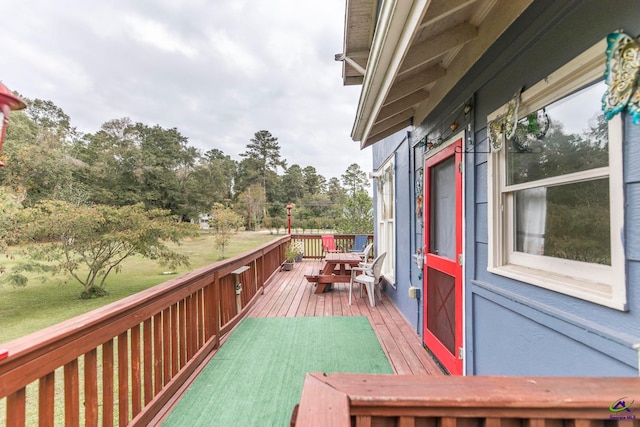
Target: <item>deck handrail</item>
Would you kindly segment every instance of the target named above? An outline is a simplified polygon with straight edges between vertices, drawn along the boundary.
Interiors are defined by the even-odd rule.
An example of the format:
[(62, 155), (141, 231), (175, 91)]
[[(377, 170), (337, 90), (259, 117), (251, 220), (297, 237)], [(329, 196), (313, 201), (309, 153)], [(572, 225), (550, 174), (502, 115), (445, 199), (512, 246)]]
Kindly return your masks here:
[[(37, 383), (37, 389), (32, 391), (38, 404), (38, 425), (54, 425), (54, 414), (64, 410), (65, 426), (88, 425), (145, 425), (154, 417), (217, 346), (221, 338), (239, 322), (284, 260), (284, 249), (292, 236), (284, 236), (241, 255), (196, 270), (105, 306), (2, 345), (9, 355), (0, 361), (0, 399), (6, 397), (6, 426), (24, 426), (26, 421), (27, 386)], [(60, 367), (64, 381), (63, 399), (55, 395), (55, 378)], [(237, 283), (241, 283), (241, 290), (236, 294)], [(114, 411), (101, 409), (114, 407)]]
[[(304, 246), (304, 259), (321, 259), (324, 257), (321, 234), (292, 234), (291, 236), (293, 241), (302, 241)], [(337, 247), (343, 248), (344, 250), (348, 250), (352, 248), (354, 244), (355, 238), (355, 234), (333, 234)], [(373, 234), (368, 234), (368, 243), (373, 243), (374, 239)]]
[[(518, 377), (474, 376), (466, 377), (407, 375), (325, 374), (315, 373), (306, 375), (300, 402), (292, 415), (291, 426), (333, 426), (337, 427), (366, 426), (455, 426), (474, 427), (532, 426), (548, 427), (573, 426), (592, 427), (610, 425), (638, 425), (633, 395), (640, 390), (640, 378), (566, 377)], [(630, 411), (625, 411), (624, 406), (629, 406)]]

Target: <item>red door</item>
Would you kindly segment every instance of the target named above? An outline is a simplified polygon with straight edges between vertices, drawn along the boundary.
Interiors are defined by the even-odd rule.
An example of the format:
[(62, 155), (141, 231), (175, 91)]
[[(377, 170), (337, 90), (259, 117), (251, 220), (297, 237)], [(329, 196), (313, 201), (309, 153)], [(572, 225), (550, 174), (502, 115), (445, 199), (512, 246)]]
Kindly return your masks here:
[(424, 276), (424, 342), (451, 374), (462, 374), (462, 249), (462, 175), (461, 170), (462, 152), (462, 138), (458, 140), (425, 161), (424, 175), (425, 183), (425, 255)]

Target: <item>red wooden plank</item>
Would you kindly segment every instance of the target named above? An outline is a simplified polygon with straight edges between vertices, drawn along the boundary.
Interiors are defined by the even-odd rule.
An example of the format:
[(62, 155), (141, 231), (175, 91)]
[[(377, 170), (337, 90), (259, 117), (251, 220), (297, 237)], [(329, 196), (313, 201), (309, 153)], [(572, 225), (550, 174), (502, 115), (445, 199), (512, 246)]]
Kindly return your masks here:
[(125, 330), (122, 334), (118, 335), (117, 343), (118, 351), (118, 403), (119, 425), (124, 426), (128, 424), (129, 418), (129, 367), (128, 334)]
[(158, 313), (153, 318), (153, 355), (154, 377), (154, 395), (157, 395), (162, 390), (163, 384), (163, 373), (162, 336), (162, 314)]
[(187, 339), (187, 360), (190, 360), (193, 356), (195, 352), (194, 337), (195, 339), (194, 330), (194, 326), (193, 328), (195, 317), (193, 299), (192, 295), (186, 298), (186, 317)]
[(177, 373), (179, 369), (179, 358), (178, 337), (179, 333), (178, 324), (178, 304), (172, 305), (170, 310), (171, 322), (171, 376), (174, 377)]
[(294, 283), (295, 294), (293, 298), (289, 307), (286, 312), (285, 317), (295, 317), (304, 298), (310, 285), (306, 285), (303, 283), (296, 286)]
[(98, 427), (98, 410), (100, 403), (98, 399), (98, 380), (97, 357), (97, 350), (94, 349), (84, 354), (84, 396), (85, 418), (85, 426)]
[(26, 392), (25, 388), (21, 388), (7, 397), (6, 402), (6, 427), (22, 427), (25, 425), (26, 417)]
[(65, 427), (75, 427), (79, 426), (79, 389), (78, 366), (78, 362), (76, 358), (70, 362), (64, 365), (64, 395), (65, 417)]
[(143, 393), (142, 388), (141, 355), (141, 338), (140, 325), (135, 325), (131, 330), (131, 352), (130, 350), (131, 358), (131, 394), (132, 416), (135, 417), (142, 409), (142, 397)]
[(152, 320), (148, 319), (143, 322), (143, 350), (144, 388), (144, 400), (145, 406), (149, 404), (153, 398), (153, 382), (153, 341)]
[(171, 311), (169, 307), (162, 311), (162, 349), (163, 385), (166, 385), (170, 380), (172, 376), (171, 367), (171, 352), (172, 330), (170, 326), (171, 324)]
[(411, 345), (404, 337), (403, 333), (397, 333), (400, 329), (393, 318), (393, 316), (390, 304), (378, 304), (377, 307), (383, 318), (388, 329), (391, 333), (393, 339), (397, 346), (401, 356), (405, 361), (409, 371), (404, 373), (419, 374), (424, 374), (428, 373), (421, 362), (417, 357)]
[(186, 365), (188, 361), (187, 352), (187, 329), (186, 300), (184, 299), (179, 302), (179, 322), (180, 324), (178, 329), (180, 334), (179, 339), (180, 366), (182, 367)]
[(114, 405), (114, 363), (113, 340), (109, 340), (103, 344), (102, 349), (103, 390), (103, 394), (102, 398), (103, 402), (103, 427), (109, 427), (113, 426)]
[(310, 426), (315, 425), (320, 426), (351, 427), (349, 412), (349, 403), (345, 394), (328, 385), (322, 381), (318, 381), (317, 374), (308, 374), (305, 378), (301, 398), (295, 423), (296, 426)]
[(54, 425), (54, 413), (55, 391), (55, 373), (51, 371), (51, 373), (39, 379), (39, 387), (38, 408), (39, 414), (38, 419), (39, 425), (44, 426)]
[(197, 349), (201, 349), (205, 342), (205, 335), (204, 312), (204, 290), (202, 289), (197, 292)]
[(217, 343), (220, 339), (219, 335), (220, 325), (219, 317), (220, 315), (219, 296), (219, 278), (217, 272), (214, 276), (214, 281), (212, 287), (212, 292), (213, 298), (210, 305), (211, 312), (210, 313), (210, 318), (212, 319), (213, 325), (212, 334), (216, 336)]

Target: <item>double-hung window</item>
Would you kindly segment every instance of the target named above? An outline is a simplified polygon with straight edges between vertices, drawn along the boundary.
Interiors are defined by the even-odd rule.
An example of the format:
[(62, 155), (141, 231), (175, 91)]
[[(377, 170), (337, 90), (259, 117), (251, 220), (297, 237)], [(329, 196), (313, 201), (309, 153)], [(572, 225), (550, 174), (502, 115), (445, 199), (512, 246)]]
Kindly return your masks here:
[[(602, 41), (539, 83), (522, 93), (509, 138), (503, 135), (501, 148), (489, 156), (489, 271), (527, 283), (621, 310), (626, 309), (625, 266), (622, 236), (624, 216), (622, 170), (622, 122), (619, 115), (606, 122), (601, 109), (601, 99), (607, 87), (602, 80), (606, 45)], [(489, 124), (503, 116), (507, 108), (502, 107), (488, 117)]]
[(382, 273), (386, 281), (395, 286), (395, 173), (393, 157), (385, 162), (379, 170), (380, 174), (377, 183), (377, 254), (387, 252), (383, 265)]

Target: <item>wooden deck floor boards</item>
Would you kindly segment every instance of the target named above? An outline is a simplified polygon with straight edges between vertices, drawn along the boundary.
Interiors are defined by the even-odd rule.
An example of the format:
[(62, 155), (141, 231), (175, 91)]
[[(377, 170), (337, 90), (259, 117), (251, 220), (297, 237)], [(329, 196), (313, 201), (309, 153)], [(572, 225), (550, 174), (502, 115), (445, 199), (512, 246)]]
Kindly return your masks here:
[(264, 294), (249, 312), (248, 317), (289, 317), (340, 316), (367, 316), (374, 331), (396, 374), (431, 375), (445, 375), (439, 366), (422, 346), (420, 337), (384, 293), (382, 302), (377, 300), (375, 307), (371, 307), (366, 296), (360, 297), (359, 288), (354, 288), (352, 305), (348, 304), (349, 285), (345, 283), (334, 284), (331, 291), (315, 295), (315, 284), (307, 282), (304, 275), (312, 271), (318, 271), (322, 266), (322, 261), (305, 261), (295, 264), (293, 270), (278, 272), (271, 284), (265, 288)]

